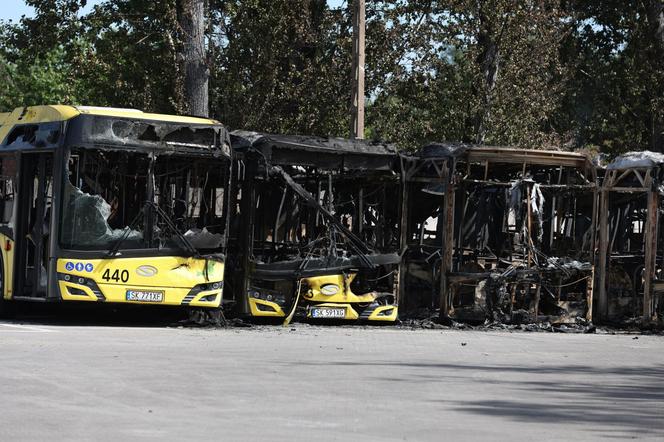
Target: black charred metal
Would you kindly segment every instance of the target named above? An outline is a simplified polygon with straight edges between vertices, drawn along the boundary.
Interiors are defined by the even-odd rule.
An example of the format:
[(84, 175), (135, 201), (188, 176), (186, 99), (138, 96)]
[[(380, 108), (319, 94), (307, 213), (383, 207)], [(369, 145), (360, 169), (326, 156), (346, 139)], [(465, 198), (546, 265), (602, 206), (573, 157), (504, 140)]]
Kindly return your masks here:
[(664, 238), (661, 226), (664, 218), (664, 202), (662, 196), (664, 192), (664, 155), (650, 152), (631, 152), (617, 158), (606, 168), (602, 182), (601, 199), (601, 211), (599, 222), (600, 253), (598, 260), (598, 301), (596, 307), (597, 316), (604, 322), (623, 323), (627, 320), (644, 324), (661, 323), (664, 315), (664, 256)]
[(237, 194), (237, 221), (232, 228), (231, 278), (239, 312), (246, 315), (249, 311), (245, 295), (256, 287), (282, 301), (286, 310), (294, 303), (297, 282), (301, 278), (321, 275), (358, 273), (351, 285), (355, 293), (378, 292), (398, 297), (398, 275), (400, 260), (400, 201), (401, 189), (397, 150), (392, 145), (362, 141), (302, 136), (272, 135), (241, 131), (231, 132), (231, 142), (238, 159)]
[(285, 308), (293, 304), (299, 279), (320, 275), (358, 273), (354, 292), (371, 291), (387, 294), (398, 304), (400, 318), (429, 317), (435, 311), (441, 323), (512, 324), (532, 323), (549, 324), (549, 328), (577, 326), (593, 328), (591, 322), (617, 322), (629, 319), (661, 323), (664, 310), (664, 229), (660, 228), (664, 210), (664, 154), (637, 153), (618, 159), (605, 170), (591, 161), (586, 155), (568, 152), (469, 145), (456, 143), (432, 143), (411, 154), (398, 153), (392, 145), (373, 142), (235, 131), (229, 136), (238, 159), (235, 180), (237, 197), (229, 264), (231, 290), (241, 313), (248, 313), (247, 293), (258, 288)]
[(548, 320), (559, 323), (591, 320), (597, 205), (597, 182), (595, 168), (585, 156), (571, 153), (500, 148), (455, 144), (429, 144), (416, 154), (402, 157), (408, 203), (406, 227), (407, 252), (404, 256), (406, 276), (402, 306), (408, 312), (426, 306), (440, 311), (441, 319), (481, 323), (502, 322), (523, 322), (524, 311), (531, 320)]

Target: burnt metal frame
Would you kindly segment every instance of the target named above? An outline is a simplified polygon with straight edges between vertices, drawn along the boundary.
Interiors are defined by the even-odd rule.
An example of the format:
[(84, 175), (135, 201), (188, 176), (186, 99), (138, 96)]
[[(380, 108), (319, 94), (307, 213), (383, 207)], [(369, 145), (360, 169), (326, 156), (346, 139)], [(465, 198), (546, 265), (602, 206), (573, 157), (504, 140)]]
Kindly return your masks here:
[[(453, 284), (471, 277), (471, 281), (483, 276), (477, 273), (476, 276), (456, 274), (453, 270), (456, 254), (454, 233), (460, 229), (455, 220), (455, 202), (458, 189), (467, 184), (498, 186), (508, 186), (512, 183), (492, 181), (488, 170), (493, 163), (522, 164), (523, 176), (529, 167), (534, 165), (564, 168), (576, 171), (582, 184), (574, 185), (555, 183), (540, 183), (541, 187), (554, 191), (558, 189), (572, 189), (578, 192), (589, 194), (592, 199), (592, 211), (590, 227), (591, 240), (589, 262), (594, 263), (598, 201), (597, 170), (584, 155), (563, 152), (524, 150), (507, 148), (466, 146), (467, 148), (440, 158), (407, 157), (401, 161), (404, 166), (404, 189), (408, 188), (409, 184), (420, 181), (430, 183), (438, 182), (445, 186), (445, 191), (442, 197), (441, 208), (443, 215), (438, 221), (444, 223), (441, 248), (439, 299), (440, 315), (446, 321), (452, 308)], [(588, 308), (587, 319), (592, 319), (592, 308), (594, 265), (588, 278), (586, 296)], [(484, 179), (473, 179), (470, 175), (470, 164), (484, 164)], [(427, 177), (421, 174), (428, 167), (436, 173)], [(406, 238), (408, 229), (402, 229), (402, 238)], [(538, 295), (533, 314), (537, 314), (537, 304), (540, 300)], [(461, 170), (464, 162), (466, 166), (466, 171)], [(405, 202), (410, 197), (406, 191)], [(528, 268), (533, 267), (529, 258)], [(539, 273), (539, 269), (535, 269), (535, 273)]]
[[(607, 170), (602, 183), (600, 203), (601, 213), (599, 219), (599, 250), (597, 287), (598, 291), (597, 308), (596, 313), (599, 320), (605, 321), (609, 320), (609, 295), (608, 291), (610, 280), (608, 272), (610, 263), (617, 258), (613, 253), (612, 246), (609, 236), (609, 213), (611, 194), (616, 193), (626, 193), (646, 196), (646, 204), (645, 208), (647, 215), (644, 231), (643, 243), (644, 247), (643, 260), (644, 267), (643, 284), (643, 297), (642, 320), (646, 322), (657, 320), (654, 302), (654, 293), (664, 291), (664, 283), (656, 278), (658, 235), (661, 219), (660, 211), (662, 198), (657, 187), (658, 182), (657, 175), (660, 171), (660, 166)], [(639, 185), (625, 183), (631, 178), (634, 183), (634, 177)]]
[[(393, 183), (397, 189), (402, 188), (401, 174), (396, 173), (398, 157), (395, 151), (378, 153), (369, 151), (372, 147), (369, 143), (357, 141), (360, 145), (356, 152), (352, 150), (354, 142), (349, 140), (331, 140), (300, 137), (276, 136), (241, 132), (231, 134), (236, 138), (235, 148), (237, 158), (243, 172), (238, 178), (236, 190), (241, 196), (239, 203), (240, 213), (236, 215), (240, 222), (234, 234), (237, 246), (234, 257), (236, 269), (234, 278), (236, 290), (234, 296), (240, 314), (249, 314), (248, 293), (256, 265), (256, 253), (255, 225), (258, 221), (257, 204), (259, 199), (268, 195), (259, 195), (258, 182), (272, 183), (290, 188), (300, 185), (298, 177), (291, 177), (280, 166), (302, 167), (315, 175), (323, 177), (332, 173), (342, 176), (355, 173), (355, 179), (364, 172), (371, 172), (385, 177), (381, 180)], [(402, 275), (401, 263), (398, 263), (394, 277), (393, 292), (397, 306), (400, 298)], [(397, 228), (403, 226), (403, 192), (397, 192)], [(339, 226), (343, 234), (359, 235), (366, 227), (363, 215), (352, 222), (357, 231), (343, 233), (344, 228)], [(362, 213), (364, 205), (363, 187), (358, 189), (358, 212)], [(398, 243), (394, 253), (401, 252), (400, 242), (402, 237), (401, 232), (396, 232), (393, 239)], [(345, 148), (336, 150), (333, 146), (337, 142), (342, 142)], [(321, 206), (320, 215), (329, 219), (325, 208)], [(377, 172), (371, 166), (378, 163), (383, 164)], [(306, 205), (306, 195), (296, 191)], [(375, 180), (366, 184), (376, 184)], [(267, 229), (275, 227), (270, 225)]]

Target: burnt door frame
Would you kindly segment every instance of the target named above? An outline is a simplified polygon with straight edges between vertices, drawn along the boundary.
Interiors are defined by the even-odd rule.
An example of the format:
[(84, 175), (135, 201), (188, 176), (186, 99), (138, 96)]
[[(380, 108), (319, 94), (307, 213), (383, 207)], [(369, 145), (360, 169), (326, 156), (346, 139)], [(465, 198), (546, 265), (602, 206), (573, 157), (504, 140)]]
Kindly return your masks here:
[[(47, 183), (50, 178), (51, 187), (54, 185), (53, 178), (54, 151), (41, 151), (37, 152), (21, 152), (19, 163), (18, 198), (16, 221), (16, 250), (14, 272), (15, 297), (46, 298), (48, 284), (41, 286), (40, 281), (47, 278), (42, 278), (42, 271), (48, 276), (49, 260), (43, 261), (44, 252), (49, 257), (50, 246), (46, 236), (51, 226), (50, 218), (45, 220), (47, 208)], [(29, 264), (34, 269), (29, 278), (33, 281), (28, 281), (28, 268)], [(32, 257), (28, 255), (32, 246)], [(51, 206), (51, 217), (53, 211)]]

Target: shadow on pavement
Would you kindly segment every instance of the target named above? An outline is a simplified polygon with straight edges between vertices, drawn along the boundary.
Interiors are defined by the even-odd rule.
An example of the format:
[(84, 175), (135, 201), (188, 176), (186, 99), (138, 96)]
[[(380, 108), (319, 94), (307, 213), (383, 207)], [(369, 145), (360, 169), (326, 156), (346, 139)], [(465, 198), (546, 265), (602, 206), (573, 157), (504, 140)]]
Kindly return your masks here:
[(406, 383), (421, 383), (430, 384), (437, 381), (461, 385), (484, 384), (497, 384), (503, 388), (503, 398), (490, 400), (475, 400), (470, 394), (463, 401), (442, 399), (433, 401), (448, 405), (457, 412), (508, 419), (526, 423), (582, 424), (588, 426), (587, 431), (599, 432), (605, 438), (621, 438), (638, 435), (664, 439), (664, 366), (637, 366), (595, 367), (583, 365), (559, 365), (525, 366), (430, 363), (392, 362), (352, 362), (340, 361), (321, 364), (326, 366), (379, 367), (397, 367), (412, 369), (406, 377), (402, 376), (400, 380)]
[(4, 319), (3, 322), (20, 324), (69, 326), (112, 326), (135, 327), (157, 327), (176, 326), (188, 319), (187, 310), (183, 308), (147, 305), (76, 304), (70, 303), (33, 303), (27, 304), (17, 303), (15, 315), (10, 319)]

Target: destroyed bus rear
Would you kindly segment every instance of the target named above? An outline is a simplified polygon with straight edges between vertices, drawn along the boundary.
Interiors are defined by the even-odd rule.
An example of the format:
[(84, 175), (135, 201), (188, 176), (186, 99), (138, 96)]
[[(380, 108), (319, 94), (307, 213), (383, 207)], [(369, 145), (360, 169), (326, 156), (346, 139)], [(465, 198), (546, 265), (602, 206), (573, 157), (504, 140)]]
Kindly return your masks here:
[(5, 308), (9, 300), (82, 301), (212, 307), (220, 306), (223, 282), (227, 226), (228, 184), (231, 164), (228, 134), (220, 123), (207, 119), (142, 113), (134, 110), (60, 106), (38, 106), (18, 109), (1, 117), (0, 140), (1, 196), (0, 243), (2, 247), (1, 273)]
[(607, 167), (602, 181), (599, 218), (598, 297), (596, 305), (597, 316), (602, 322), (622, 323), (627, 320), (644, 324), (661, 323), (664, 318), (664, 239), (662, 225), (664, 217), (664, 154), (644, 151), (627, 153), (614, 159)]
[(598, 195), (596, 169), (585, 155), (565, 152), (451, 144), (433, 144), (423, 147), (417, 155), (404, 156), (403, 161), (407, 185), (408, 217), (406, 236), (408, 250), (404, 257), (407, 274), (404, 302), (410, 311), (419, 307), (440, 308), (441, 317), (467, 322), (584, 322), (591, 319), (592, 307)]
[(253, 317), (289, 319), (296, 311), (306, 318), (390, 322), (396, 320), (400, 257), (399, 253), (400, 185), (399, 175), (395, 172), (397, 157), (395, 149), (388, 145), (357, 141), (298, 136), (270, 135), (238, 131), (231, 134), (233, 147), (239, 159), (238, 223), (233, 230), (234, 243), (232, 271), (236, 305), (239, 313)]

